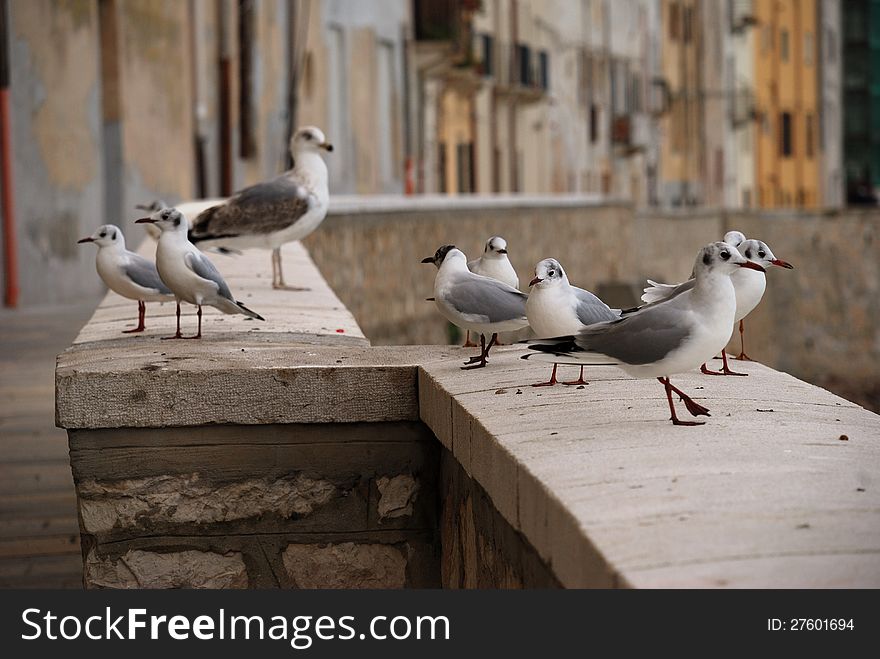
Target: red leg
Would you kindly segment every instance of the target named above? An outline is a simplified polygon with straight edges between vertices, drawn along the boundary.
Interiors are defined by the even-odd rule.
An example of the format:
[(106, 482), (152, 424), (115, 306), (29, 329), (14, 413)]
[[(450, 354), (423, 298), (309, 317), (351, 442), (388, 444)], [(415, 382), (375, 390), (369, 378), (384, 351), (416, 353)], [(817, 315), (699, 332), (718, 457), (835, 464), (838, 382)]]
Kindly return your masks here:
[(580, 372), (578, 380), (573, 381), (563, 382), (563, 384), (571, 386), (576, 385), (585, 385), (590, 384), (584, 380), (583, 377), (584, 370), (584, 366), (580, 366)]
[(718, 371), (714, 371), (708, 368), (706, 363), (704, 363), (700, 368), (701, 373), (705, 374), (706, 375), (723, 375), (723, 373)]
[(530, 385), (534, 387), (539, 387), (552, 386), (557, 384), (556, 374), (557, 372), (557, 364), (553, 364), (553, 367), (550, 379), (546, 382), (537, 383)]
[[(706, 408), (692, 400), (689, 396), (669, 382), (668, 387), (677, 394), (688, 410), (693, 416), (703, 415), (710, 416), (708, 408)], [(666, 381), (670, 381), (668, 377)]]
[(739, 330), (741, 338), (741, 351), (740, 355), (736, 357), (737, 360), (742, 361), (752, 361), (750, 357), (744, 352), (744, 323), (742, 318), (739, 323)]
[(735, 372), (730, 369), (728, 363), (726, 352), (725, 350), (722, 350), (723, 366), (722, 371), (724, 375), (741, 376), (749, 376), (745, 373)]
[(674, 425), (691, 426), (703, 425), (705, 422), (689, 421), (683, 421), (678, 419), (675, 410), (674, 404), (672, 400), (672, 391), (676, 391), (677, 394), (681, 392), (671, 385), (669, 378), (658, 377), (657, 379), (664, 385), (671, 414), (670, 419)]
[(461, 346), (466, 348), (470, 347), (476, 347), (476, 344), (472, 342), (470, 338), (470, 334), (469, 330), (467, 331), (466, 332), (466, 342)]
[(145, 302), (141, 301), (138, 301), (138, 325), (135, 329), (125, 330), (121, 333), (135, 333), (144, 331), (145, 327), (144, 323), (145, 315)]
[(169, 337), (162, 337), (163, 340), (180, 339), (184, 338), (181, 333), (180, 324), (180, 317), (181, 313), (180, 302), (178, 299), (176, 309), (176, 335)]

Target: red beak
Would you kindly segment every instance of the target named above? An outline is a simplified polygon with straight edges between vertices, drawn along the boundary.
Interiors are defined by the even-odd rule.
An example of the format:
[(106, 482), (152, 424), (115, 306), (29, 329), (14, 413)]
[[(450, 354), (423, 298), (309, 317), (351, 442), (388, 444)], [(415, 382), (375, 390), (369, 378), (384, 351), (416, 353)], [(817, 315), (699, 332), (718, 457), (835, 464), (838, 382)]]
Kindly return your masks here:
[(742, 267), (755, 270), (761, 272), (767, 272), (762, 266), (750, 261), (746, 261), (745, 263), (738, 264)]
[(793, 269), (794, 266), (787, 262), (780, 259), (774, 259), (770, 262), (774, 265), (788, 269)]
[(93, 242), (95, 240), (91, 237), (87, 237), (77, 241), (78, 244)]
[(135, 221), (135, 223), (156, 223), (156, 220), (153, 219), (149, 217), (145, 218), (141, 218)]
[(530, 281), (529, 286), (530, 287), (531, 287), (540, 282), (544, 280), (543, 279), (536, 277)]

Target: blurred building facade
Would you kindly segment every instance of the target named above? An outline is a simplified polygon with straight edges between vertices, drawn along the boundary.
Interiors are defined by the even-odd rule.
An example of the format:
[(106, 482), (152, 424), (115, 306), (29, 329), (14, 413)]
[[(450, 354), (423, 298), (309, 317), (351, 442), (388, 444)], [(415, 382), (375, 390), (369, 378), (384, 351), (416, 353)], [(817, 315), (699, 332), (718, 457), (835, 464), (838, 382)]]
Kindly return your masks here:
[(880, 0), (33, 0), (7, 3), (5, 63), (10, 71), (11, 145), (18, 260), (28, 268), (20, 283), (22, 299), (47, 303), (99, 290), (90, 252), (75, 248), (75, 240), (103, 222), (117, 222), (136, 238), (134, 205), (158, 197), (169, 201), (226, 194), (288, 168), (287, 141), (295, 125), (317, 124), (338, 148), (328, 159), (331, 193), (575, 193), (631, 202), (638, 207), (815, 208), (875, 200), (880, 174)]

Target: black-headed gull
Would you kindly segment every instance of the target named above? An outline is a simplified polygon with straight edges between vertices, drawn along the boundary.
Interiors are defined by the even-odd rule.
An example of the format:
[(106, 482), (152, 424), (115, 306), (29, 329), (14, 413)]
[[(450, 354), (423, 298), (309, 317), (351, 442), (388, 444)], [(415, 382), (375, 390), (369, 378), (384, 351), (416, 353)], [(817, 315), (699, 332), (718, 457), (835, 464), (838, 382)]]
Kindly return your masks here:
[[(434, 256), (423, 259), (421, 263), (433, 263), (438, 269), (434, 284), (434, 300), (440, 313), (458, 327), (479, 333), (481, 338), (481, 354), (467, 361), (464, 369), (486, 367), (489, 350), (497, 340), (497, 332), (514, 331), (528, 326), (525, 309), (527, 295), (500, 281), (472, 273), (468, 268), (466, 255), (452, 245), (439, 247)], [(486, 334), (492, 337), (486, 344)]]
[[(555, 259), (547, 258), (536, 264), (535, 276), (529, 283), (530, 291), (526, 306), (526, 312), (529, 324), (538, 338), (548, 338), (576, 334), (589, 325), (618, 318), (621, 311), (612, 309), (591, 292), (571, 285), (562, 265)], [(550, 379), (546, 382), (537, 383), (532, 386), (551, 386), (557, 384), (556, 373), (558, 365), (554, 363)], [(583, 385), (587, 384), (583, 379), (583, 366), (581, 366), (578, 380), (562, 383), (568, 385)]]
[(109, 224), (100, 226), (91, 236), (81, 239), (77, 243), (95, 243), (98, 247), (96, 258), (96, 269), (100, 277), (109, 288), (123, 297), (138, 301), (138, 325), (134, 329), (122, 331), (124, 333), (144, 332), (146, 301), (169, 301), (173, 299), (173, 294), (161, 280), (156, 267), (151, 261), (126, 249), (124, 235), (117, 226)]
[(678, 395), (692, 416), (709, 415), (708, 409), (698, 404), (670, 382), (670, 376), (699, 367), (726, 345), (736, 311), (736, 296), (730, 276), (740, 268), (762, 271), (762, 267), (742, 256), (734, 246), (718, 241), (701, 249), (695, 263), (695, 285), (677, 291), (665, 299), (644, 306), (615, 320), (589, 326), (575, 335), (550, 342), (538, 342), (529, 347), (538, 351), (522, 357), (562, 363), (586, 364), (605, 363), (603, 358), (610, 358), (620, 368), (636, 379), (654, 377), (664, 386), (671, 414), (670, 420), (676, 425), (698, 425), (703, 422), (678, 420), (671, 394)]
[[(156, 265), (160, 277), (177, 299), (177, 319), (176, 334), (171, 339), (192, 338), (201, 338), (202, 305), (212, 306), (227, 314), (240, 314), (263, 321), (261, 316), (234, 299), (227, 284), (211, 261), (187, 239), (188, 222), (185, 216), (176, 208), (166, 208), (135, 222), (156, 224), (162, 232), (157, 245)], [(180, 328), (180, 301), (184, 301), (198, 306), (198, 333), (191, 337), (183, 337)]]

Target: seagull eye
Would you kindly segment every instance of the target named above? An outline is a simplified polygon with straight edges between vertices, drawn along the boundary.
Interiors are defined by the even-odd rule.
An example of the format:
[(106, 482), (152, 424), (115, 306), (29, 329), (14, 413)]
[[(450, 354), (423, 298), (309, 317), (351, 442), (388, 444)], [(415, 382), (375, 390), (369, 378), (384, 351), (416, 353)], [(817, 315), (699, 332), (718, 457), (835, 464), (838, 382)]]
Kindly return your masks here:
[(550, 277), (554, 277), (556, 273), (554, 269), (553, 271), (552, 269), (548, 271), (548, 276)]
[(103, 238), (107, 236), (106, 232), (103, 232), (99, 234), (99, 237)]
[(758, 252), (759, 257), (763, 258), (764, 257), (766, 256), (766, 252), (763, 251), (763, 250)]
[(722, 251), (720, 254), (721, 258), (724, 260), (728, 260), (730, 257), (730, 253), (726, 251)]

